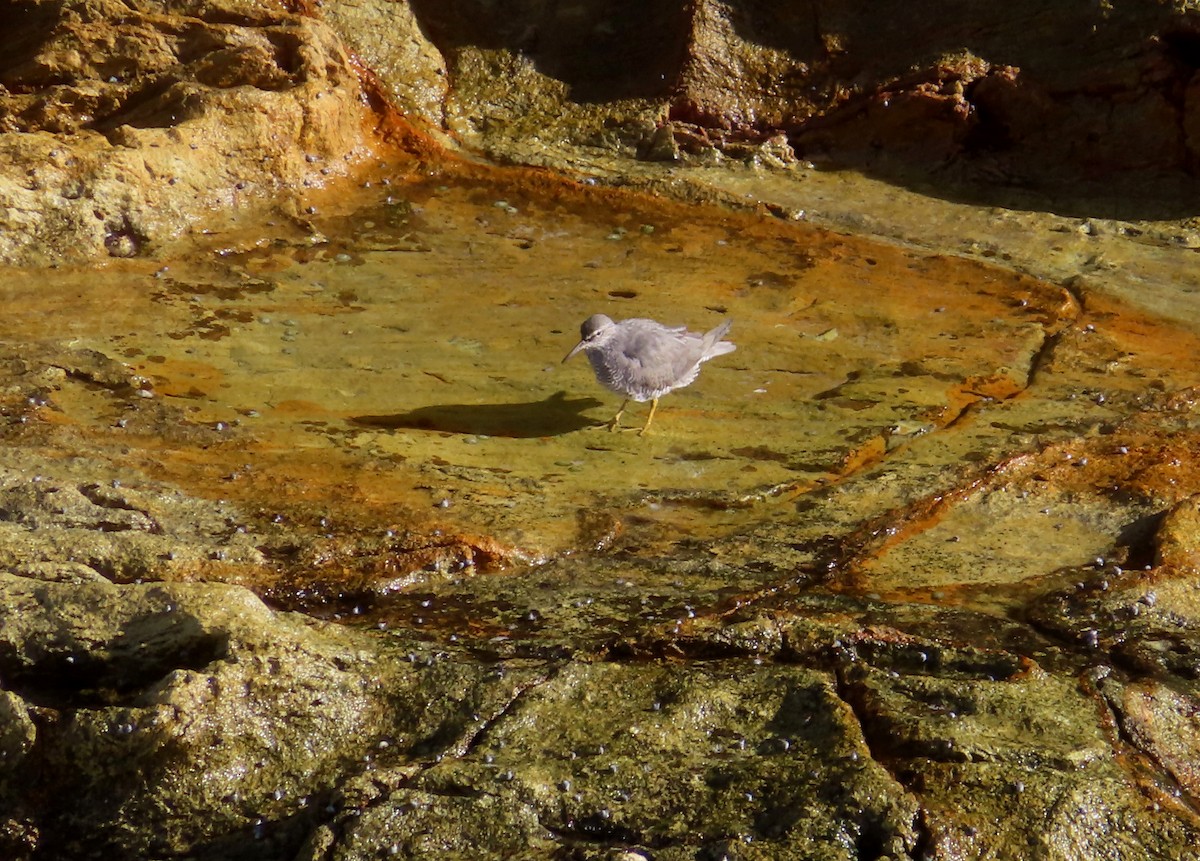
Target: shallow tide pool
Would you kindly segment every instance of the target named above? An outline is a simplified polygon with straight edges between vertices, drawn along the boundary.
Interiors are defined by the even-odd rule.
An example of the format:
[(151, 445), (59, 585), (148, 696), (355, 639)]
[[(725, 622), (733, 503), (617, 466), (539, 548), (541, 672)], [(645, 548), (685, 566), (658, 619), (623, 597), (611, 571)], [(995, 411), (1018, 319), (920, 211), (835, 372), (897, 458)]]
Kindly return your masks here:
[[(670, 202), (520, 173), (407, 175), (382, 169), (331, 213), (197, 237), (195, 249), (170, 259), (2, 275), (6, 313), (0, 325), (10, 377), (6, 432), (15, 447), (89, 460), (108, 482), (157, 482), (236, 507), (242, 532), (276, 534), (265, 562), (193, 574), (242, 581), (284, 606), (452, 631), (486, 618), (507, 636), (521, 626), (596, 633), (679, 621), (797, 585), (1005, 609), (1005, 590), (1111, 552), (1126, 526), (1163, 501), (1161, 488), (1118, 499), (1091, 477), (1105, 457), (1156, 432), (1152, 416), (1198, 383), (1195, 333), (1184, 326), (998, 266), (749, 212)], [(584, 358), (562, 364), (584, 318), (596, 312), (706, 329), (732, 317), (736, 352), (707, 363), (695, 384), (664, 397), (649, 436), (605, 429), (621, 399), (597, 385)], [(1072, 491), (1032, 477), (1027, 464), (1051, 453), (1084, 459)], [(638, 428), (649, 406), (633, 404), (624, 422)]]

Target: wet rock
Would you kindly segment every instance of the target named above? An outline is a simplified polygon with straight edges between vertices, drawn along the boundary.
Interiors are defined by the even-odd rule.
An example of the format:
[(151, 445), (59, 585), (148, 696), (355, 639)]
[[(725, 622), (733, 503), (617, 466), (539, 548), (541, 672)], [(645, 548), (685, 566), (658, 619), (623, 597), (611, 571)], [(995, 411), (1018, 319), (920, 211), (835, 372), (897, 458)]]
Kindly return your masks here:
[[(1198, 476), (1194, 329), (1162, 312), (1187, 306), (1187, 277), (1139, 278), (1136, 304), (1113, 301), (1131, 226), (1104, 219), (1086, 236), (1074, 220), (959, 207), (945, 253), (811, 228), (796, 197), (777, 217), (646, 198), (518, 170), (493, 174), (475, 164), (461, 177), (442, 166), (418, 182), (380, 167), (353, 217), (304, 217), (216, 239), (164, 271), (139, 260), (9, 279), (0, 367), (0, 560), (6, 564), (0, 667), (13, 729), (0, 740), (17, 764), (0, 778), (7, 856), (396, 857), (638, 854), (660, 858), (733, 857), (1188, 857), (1197, 843), (1194, 813), (1170, 798), (1193, 790), (1196, 655), (1191, 496)], [(470, 16), (428, 6), (429, 36), (457, 77), (446, 121), (467, 141), (519, 159), (550, 159), (540, 140), (590, 140), (628, 159), (653, 129), (669, 127), (683, 166), (732, 161), (786, 171), (792, 138), (669, 118), (662, 107), (675, 90), (653, 81), (615, 117), (603, 99), (579, 106), (586, 65), (543, 43), (572, 24), (587, 60), (640, 46), (590, 43), (607, 29), (603, 11), (549, 10), (539, 31), (499, 5)], [(739, 358), (664, 405), (667, 432), (643, 441), (589, 427), (610, 406), (558, 365), (583, 306), (600, 302), (656, 316), (738, 315)], [(1012, 76), (980, 55), (954, 59), (862, 98), (916, 143), (933, 126), (942, 150), (971, 143), (956, 124), (987, 76)], [(257, 42), (235, 58), (218, 45), (196, 81), (215, 87), (238, 78), (284, 87)], [(343, 621), (338, 628), (267, 610), (246, 591), (180, 579), (244, 582), (270, 601)], [(113, 149), (137, 148), (140, 129), (110, 129)], [(840, 63), (853, 46), (830, 38), (821, 47)], [(931, 207), (911, 207), (902, 220), (919, 226)], [(710, 56), (750, 62), (752, 46)], [(703, 15), (758, 15), (709, 4)]]
[[(795, 147), (810, 155), (906, 178), (936, 165), (983, 184), (1046, 184), (1128, 170), (1165, 170), (1188, 176), (1194, 156), (1191, 116), (1193, 27), (1182, 13), (1158, 7), (1064, 7), (1049, 15), (1037, 4), (974, 11), (966, 19), (933, 2), (881, 17), (822, 3), (779, 9), (767, 4), (725, 4), (712, 0), (680, 10), (660, 4), (647, 8), (555, 9), (534, 2), (509, 9), (418, 2), (391, 11), (366, 4), (361, 12), (331, 11), (329, 18), (372, 64), (400, 104), (428, 118), (439, 114), (434, 102), (441, 97), (446, 126), (462, 140), (507, 160), (564, 165), (578, 158), (578, 146), (606, 146), (612, 154), (630, 155), (628, 142), (609, 133), (614, 126), (668, 123), (714, 133), (706, 147), (692, 147), (692, 164), (718, 164), (720, 153), (741, 160), (746, 141), (783, 132), (783, 152)], [(644, 137), (637, 156), (654, 161), (679, 161), (671, 144)], [(1062, 52), (1063, 41), (1084, 30), (1093, 34), (1078, 51)], [(369, 33), (386, 29), (407, 35), (384, 48)], [(764, 157), (760, 163), (774, 167), (791, 163), (789, 158)]]
[(1034, 622), (1091, 650), (1109, 653), (1136, 673), (1166, 673), (1191, 684), (1200, 678), (1200, 601), (1194, 585), (1195, 499), (1188, 495), (1162, 517), (1153, 519), (1148, 527), (1151, 533), (1141, 540), (1156, 545), (1157, 565), (1148, 564), (1127, 571), (1119, 562), (1090, 570), (1069, 572), (1065, 580), (1071, 584), (1032, 601), (1027, 611)]
[(680, 151), (675, 139), (672, 125), (668, 123), (656, 129), (645, 143), (639, 154), (639, 158), (649, 161), (669, 162), (678, 161), (680, 157)]
[(50, 464), (45, 474), (29, 476), (27, 463), (0, 469), (0, 557), (10, 569), (54, 580), (101, 577), (114, 580), (159, 579), (174, 571), (176, 576), (205, 576), (233, 580), (263, 566), (265, 559), (255, 545), (255, 537), (230, 526), (237, 515), (164, 488), (72, 483)]
[(310, 18), (236, 0), (200, 4), (184, 9), (165, 2), (135, 10), (103, 0), (77, 4), (37, 0), (22, 5), (12, 37), (15, 51), (0, 80), (0, 148), (6, 168), (0, 175), (4, 216), (0, 260), (28, 264), (52, 259), (142, 255), (217, 212), (228, 213), (282, 187), (298, 197), (307, 185), (323, 186), (326, 175), (343, 175), (365, 147), (358, 82), (342, 46), (326, 26)]
[[(89, 821), (88, 853), (100, 849), (120, 855), (157, 854), (220, 838), (229, 831), (249, 832), (256, 818), (286, 809), (293, 816), (345, 766), (347, 752), (381, 733), (376, 721), (388, 710), (378, 689), (353, 678), (348, 671), (366, 658), (355, 646), (296, 624), (287, 634), (248, 592), (220, 586), (128, 587), (43, 584), (6, 576), (0, 588), (8, 620), (3, 631), (2, 662), (6, 684), (38, 718), (36, 766), (6, 762), (5, 817), (37, 821), (42, 837), (37, 847), (66, 858), (85, 855), (79, 832), (60, 823)], [(179, 759), (206, 758), (208, 765), (185, 779), (171, 764)], [(129, 826), (149, 816), (160, 823), (154, 835)], [(287, 720), (277, 719), (281, 695), (289, 701)], [(165, 819), (153, 811), (174, 811)]]
[(553, 834), (538, 821), (536, 810), (512, 796), (481, 792), (464, 795), (433, 793), (409, 789), (398, 789), (372, 801), (370, 807), (316, 833), (297, 857), (300, 861), (368, 859), (379, 857), (381, 845), (385, 854), (400, 858), (433, 859), (457, 856), (500, 860), (523, 855), (533, 857), (552, 854), (558, 843)]
[(0, 671), (5, 679), (1, 805), (7, 822), (37, 822), (37, 851), (63, 857), (94, 857), (97, 851), (128, 857), (201, 850), (215, 854), (253, 836), (258, 852), (269, 854), (296, 846), (315, 822), (338, 808), (336, 788), (346, 776), (371, 767), (374, 759), (457, 751), (536, 674), (519, 666), (502, 673), (424, 655), (409, 661), (375, 637), (272, 613), (245, 590), (221, 585), (187, 584), (128, 586), (42, 583), (3, 574), (0, 591), (6, 622), (0, 634)]
[[(36, 740), (36, 728), (23, 699), (7, 690), (0, 693), (0, 757), (6, 769), (18, 766), (21, 760), (33, 747)], [(11, 790), (11, 786), (4, 789)]]
[[(1093, 855), (1105, 851), (1111, 825), (1133, 817), (1144, 823), (1136, 834), (1123, 834), (1122, 857), (1175, 852), (1181, 838), (1179, 823), (1156, 814), (1139, 787), (1112, 756), (1104, 730), (1095, 720), (1095, 707), (1069, 679), (1032, 678), (972, 683), (918, 676), (895, 679), (866, 670), (851, 686), (847, 695), (855, 702), (876, 756), (892, 763), (907, 785), (920, 793), (931, 835), (930, 857), (955, 857), (961, 852), (1008, 854), (1039, 851), (1054, 859)], [(1017, 801), (1011, 817), (993, 817), (988, 811)]]
[[(803, 596), (792, 612), (776, 609), (770, 616), (698, 621), (679, 642), (684, 654), (696, 656), (740, 642), (759, 650), (773, 639), (752, 631), (773, 632), (781, 652), (769, 648), (757, 654), (831, 667), (838, 696), (856, 717), (872, 760), (886, 764), (892, 777), (920, 800), (923, 852), (936, 859), (988, 854), (1067, 858), (1105, 853), (1110, 828), (1120, 834), (1116, 858), (1185, 852), (1195, 827), (1188, 815), (1174, 813), (1169, 791), (1148, 802), (1143, 775), (1113, 750), (1106, 705), (1110, 701), (1139, 743), (1189, 778), (1190, 700), (1148, 684), (1126, 689), (1103, 672), (1072, 675), (1084, 665), (1053, 644), (1033, 637), (1018, 623), (926, 605), (882, 605), (839, 598)], [(1117, 824), (1133, 820), (1142, 823), (1134, 834)], [(735, 629), (742, 633), (734, 642), (728, 636)]]
[(1200, 496), (1192, 496), (1184, 500), (1167, 512), (1155, 535), (1156, 564), (1182, 570), (1200, 570)]
[[(876, 755), (884, 758), (929, 759), (938, 762), (1034, 762), (1068, 773), (1110, 756), (1106, 740), (1087, 711), (1072, 680), (1051, 679), (1036, 670), (1024, 678), (967, 680), (957, 673), (938, 672), (936, 666), (930, 675), (910, 675), (896, 678), (870, 668), (849, 670), (846, 675), (847, 697), (857, 705)], [(939, 664), (942, 659), (935, 648), (929, 658)]]
[(484, 844), (497, 858), (518, 839), (529, 839), (538, 851), (548, 851), (551, 843), (569, 846), (656, 846), (654, 857), (683, 859), (721, 852), (719, 846), (742, 846), (756, 858), (791, 853), (819, 843), (835, 858), (854, 858), (865, 845), (883, 857), (904, 857), (915, 841), (913, 799), (866, 757), (857, 725), (823, 675), (792, 667), (751, 667), (740, 661), (683, 668), (650, 665), (574, 664), (526, 693), (464, 758), (434, 765), (404, 789), (376, 802), (368, 813), (344, 821), (350, 837), (334, 858), (365, 858), (375, 845), (398, 845), (402, 857), (434, 857), (434, 852), (471, 852), (470, 846)]
[[(700, 119), (703, 124), (787, 128), (795, 146), (809, 153), (899, 174), (908, 166), (977, 159), (993, 180), (1048, 182), (1054, 170), (1107, 172), (1159, 166), (1186, 174), (1190, 168), (1178, 131), (1186, 115), (1168, 91), (1189, 84), (1190, 69), (1181, 59), (1189, 24), (1159, 10), (1125, 10), (1121, 20), (1088, 21), (1090, 11), (1062, 9), (1050, 20), (1035, 6), (1006, 7), (1003, 13), (980, 12), (964, 23), (937, 4), (908, 10), (907, 39), (895, 40), (888, 22), (821, 5), (782, 12), (753, 6), (733, 9), (715, 3), (698, 5), (673, 115)], [(1092, 26), (1094, 35), (1086, 50), (1065, 53), (1057, 49), (1057, 35)], [(1116, 103), (1093, 95), (1100, 81), (1122, 92)], [(963, 38), (960, 25), (973, 33)]]
[(331, 4), (321, 9), (322, 18), (345, 40), (348, 49), (364, 67), (364, 71), (377, 76), (387, 90), (390, 101), (408, 117), (421, 120), (437, 129), (444, 123), (444, 107), (451, 86), (444, 56), (433, 44), (422, 28), (416, 4), (369, 1), (351, 4)]
[(1194, 684), (1181, 691), (1155, 681), (1148, 680), (1124, 686), (1117, 684), (1106, 686), (1123, 729), (1135, 745), (1154, 759), (1192, 800), (1200, 799), (1200, 772), (1197, 768), (1197, 740), (1200, 735), (1197, 719), (1200, 709), (1199, 692)]
[[(15, 262), (98, 256), (133, 258), (153, 253), (179, 232), (258, 207), (269, 190), (289, 190), (277, 208), (298, 218), (313, 204), (303, 197), (350, 171), (373, 145), (367, 131), (435, 158), (440, 145), (408, 129), (397, 109), (504, 161), (543, 165), (611, 167), (632, 156), (695, 166), (732, 164), (781, 169), (795, 165), (795, 154), (859, 166), (908, 182), (927, 181), (933, 165), (947, 169), (937, 181), (991, 188), (1019, 186), (1058, 187), (1094, 176), (1137, 170), (1190, 177), (1196, 155), (1191, 124), (1193, 28), (1184, 15), (1165, 7), (1065, 7), (1048, 16), (1036, 3), (974, 12), (967, 21), (932, 2), (883, 17), (816, 4), (782, 10), (762, 4), (620, 5), (600, 9), (373, 2), (292, 13), (234, 0), (188, 5), (154, 3), (133, 14), (104, 0), (89, 0), (75, 17), (54, 0), (30, 0), (13, 37), (17, 51), (3, 78), (6, 226), (0, 257)], [(1063, 52), (1059, 46), (1080, 31), (1094, 34), (1078, 51)], [(896, 21), (904, 21), (905, 40), (894, 38)]]

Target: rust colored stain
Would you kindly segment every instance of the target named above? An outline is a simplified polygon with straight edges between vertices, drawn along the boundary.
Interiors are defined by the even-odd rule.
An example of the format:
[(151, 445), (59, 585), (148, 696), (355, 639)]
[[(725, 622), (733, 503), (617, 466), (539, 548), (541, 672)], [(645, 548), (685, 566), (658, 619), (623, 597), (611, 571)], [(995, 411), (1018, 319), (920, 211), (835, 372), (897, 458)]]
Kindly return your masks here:
[(429, 133), (422, 130), (395, 108), (377, 74), (358, 57), (351, 54), (350, 64), (360, 82), (363, 95), (371, 111), (364, 116), (364, 121), (371, 126), (369, 139), (382, 141), (387, 148), (397, 148), (406, 159), (413, 157), (436, 160), (440, 163), (451, 163), (459, 161), (457, 157), (438, 142)]
[[(752, 212), (668, 201), (630, 190), (594, 187), (529, 168), (492, 168), (453, 159), (416, 162), (391, 153), (389, 171), (364, 175), (362, 197), (319, 191), (320, 224), (290, 222), (212, 236), (197, 256), (172, 262), (168, 279), (148, 261), (114, 262), (100, 291), (95, 271), (57, 271), (51, 289), (31, 281), (8, 283), (0, 336), (11, 343), (53, 344), (65, 332), (93, 350), (129, 359), (128, 373), (153, 383), (141, 394), (66, 377), (39, 410), (15, 403), (33, 422), (8, 430), (30, 444), (80, 450), (203, 498), (231, 500), (256, 530), (284, 529), (298, 549), (274, 554), (259, 573), (205, 566), (186, 576), (252, 579), (289, 605), (396, 597), (458, 573), (489, 573), (579, 552), (670, 557), (682, 538), (706, 540), (788, 520), (787, 508), (836, 488), (853, 508), (843, 532), (829, 540), (837, 588), (875, 592), (870, 565), (926, 533), (980, 490), (1037, 483), (1095, 493), (1110, 485), (1175, 499), (1196, 476), (1195, 457), (1155, 430), (1153, 405), (1169, 405), (1197, 338), (1104, 298), (1088, 296), (995, 266), (829, 231)], [(738, 351), (660, 407), (661, 434), (637, 441), (590, 428), (618, 405), (581, 369), (559, 365), (583, 317), (601, 311), (692, 324), (731, 315)], [(1028, 409), (1019, 422), (1052, 422), (1062, 391), (1095, 387), (1100, 379), (1124, 408), (1124, 424), (1103, 433), (1013, 445), (1002, 428), (1009, 410)], [(919, 455), (935, 478), (882, 513), (860, 487)], [(987, 431), (995, 450), (957, 452), (957, 439)], [(946, 584), (941, 595), (966, 602), (987, 588)], [(1140, 373), (1166, 368), (1156, 390)]]
[[(1196, 413), (1200, 389), (1185, 385), (1174, 392), (1140, 373), (1120, 374), (1131, 365), (1156, 369), (1185, 383), (1196, 379), (1193, 358), (1200, 346), (1200, 338), (1186, 329), (1170, 327), (1108, 296), (1089, 297), (1086, 313), (1070, 301), (1062, 304), (1055, 348), (1080, 357), (1079, 367), (1036, 368), (1025, 387), (1008, 376), (961, 382), (946, 410), (1017, 398), (1038, 399), (1049, 384), (1071, 391), (1071, 378), (1079, 377), (1079, 390), (1099, 405), (1112, 398), (1132, 406), (1121, 419), (1090, 433), (1036, 445), (1033, 449), (966, 470), (952, 489), (925, 496), (863, 523), (852, 536), (843, 539), (837, 579), (829, 585), (839, 591), (880, 593), (889, 601), (918, 601), (965, 606), (1019, 606), (1040, 582), (980, 584), (890, 585), (882, 589), (871, 573), (879, 561), (930, 532), (982, 495), (999, 491), (1055, 499), (1077, 500), (1081, 507), (1103, 505), (1110, 499), (1123, 499), (1133, 506), (1156, 508), (1173, 506), (1190, 497), (1200, 485), (1200, 433), (1187, 417)], [(1101, 362), (1100, 376), (1087, 365)], [(1106, 389), (1092, 389), (1099, 381)], [(1045, 414), (1054, 416), (1051, 403)], [(970, 535), (966, 547), (975, 546)]]

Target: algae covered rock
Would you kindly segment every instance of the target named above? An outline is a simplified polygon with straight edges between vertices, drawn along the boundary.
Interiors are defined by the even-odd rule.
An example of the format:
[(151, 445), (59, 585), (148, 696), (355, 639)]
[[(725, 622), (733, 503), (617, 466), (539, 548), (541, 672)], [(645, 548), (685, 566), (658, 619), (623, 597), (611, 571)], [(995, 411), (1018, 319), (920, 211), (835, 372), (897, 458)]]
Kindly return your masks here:
[(654, 858), (734, 857), (757, 858), (787, 857), (858, 858), (865, 849), (878, 857), (905, 858), (915, 842), (915, 800), (870, 757), (852, 713), (838, 700), (828, 676), (799, 668), (731, 661), (692, 666), (581, 663), (566, 666), (516, 701), (465, 756), (435, 764), (398, 789), (382, 794), (362, 816), (341, 817), (347, 840), (331, 856), (344, 859), (370, 858), (377, 845), (394, 846), (398, 856), (414, 858), (457, 857), (551, 857), (556, 844), (588, 857), (587, 847), (652, 848)]
[(3, 720), (0, 795), (7, 835), (6, 858), (46, 852), (61, 858), (160, 857), (187, 852), (202, 857), (267, 858), (298, 844), (315, 820), (339, 808), (343, 778), (371, 768), (376, 757), (399, 758), (418, 748), (447, 749), (510, 699), (518, 672), (497, 683), (484, 668), (419, 660), (365, 635), (270, 611), (246, 589), (216, 584), (127, 585), (46, 583), (0, 574), (4, 624), (0, 629), (0, 671), (7, 689), (0, 707)]

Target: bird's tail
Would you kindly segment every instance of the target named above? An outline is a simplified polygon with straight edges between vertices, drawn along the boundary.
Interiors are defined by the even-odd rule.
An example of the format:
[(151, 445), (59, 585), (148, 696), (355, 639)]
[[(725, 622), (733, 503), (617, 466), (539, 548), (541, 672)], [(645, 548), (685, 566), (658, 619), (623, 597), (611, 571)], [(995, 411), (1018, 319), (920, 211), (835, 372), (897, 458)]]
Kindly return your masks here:
[(706, 333), (703, 337), (702, 362), (714, 357), (732, 352), (737, 348), (732, 342), (720, 340), (728, 333), (732, 325), (732, 319), (725, 319), (720, 325)]

